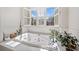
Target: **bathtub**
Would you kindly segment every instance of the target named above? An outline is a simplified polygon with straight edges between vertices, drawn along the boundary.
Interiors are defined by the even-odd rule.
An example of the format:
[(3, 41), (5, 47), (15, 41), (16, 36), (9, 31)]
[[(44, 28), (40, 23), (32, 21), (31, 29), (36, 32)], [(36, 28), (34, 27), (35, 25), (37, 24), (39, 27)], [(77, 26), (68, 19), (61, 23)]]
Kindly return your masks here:
[(25, 33), (23, 34), (16, 37), (15, 36), (15, 40), (24, 41), (25, 42), (34, 44), (39, 45), (48, 45), (50, 40), (49, 37), (50, 36), (46, 34), (45, 36), (45, 34), (41, 34), (31, 33)]
[(52, 45), (53, 46), (52, 44), (50, 48), (49, 47), (50, 40), (49, 35), (45, 34), (32, 33), (25, 33), (23, 34), (16, 37), (15, 36), (15, 40), (27, 45), (33, 46), (34, 47), (43, 48), (48, 50), (57, 50), (57, 48), (55, 47), (52, 49)]

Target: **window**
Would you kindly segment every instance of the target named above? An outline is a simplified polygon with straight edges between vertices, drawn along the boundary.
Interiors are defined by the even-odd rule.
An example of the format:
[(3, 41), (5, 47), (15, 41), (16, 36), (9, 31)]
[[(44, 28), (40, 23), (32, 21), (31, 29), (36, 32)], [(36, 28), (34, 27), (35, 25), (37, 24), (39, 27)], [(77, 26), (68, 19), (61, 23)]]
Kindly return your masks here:
[(44, 19), (39, 19), (39, 25), (44, 25)]
[(29, 17), (30, 17), (30, 11), (27, 11), (26, 16)]
[(42, 25), (51, 26), (58, 25), (58, 8), (52, 7), (44, 7), (46, 8), (41, 7), (38, 7), (34, 8), (30, 8), (28, 9), (27, 7), (24, 11), (24, 17), (23, 15), (24, 19), (24, 24), (27, 25), (36, 25), (36, 26), (40, 25), (44, 26)]
[(46, 25), (54, 25), (54, 17), (49, 17), (46, 22)]
[(33, 18), (32, 16), (31, 21), (31, 25), (36, 25), (36, 18)]
[(26, 17), (30, 17), (30, 11), (25, 9), (24, 10), (24, 16)]
[(30, 25), (30, 21), (32, 20), (30, 20), (31, 16), (29, 15), (31, 15), (30, 10), (30, 8), (23, 8), (23, 24), (26, 25)]
[(50, 8), (46, 8), (46, 16), (50, 17), (54, 15), (55, 11), (55, 8), (49, 7)]
[(35, 10), (33, 10), (31, 11), (32, 17), (36, 17), (37, 15), (37, 11)]
[(58, 9), (56, 7), (55, 11), (55, 15), (58, 14)]
[(49, 7), (51, 8), (47, 8), (46, 11), (46, 15), (48, 18), (46, 22), (46, 25), (49, 26), (54, 25), (52, 26), (56, 25), (53, 23), (59, 24), (57, 22), (58, 20), (57, 15), (55, 18), (54, 15), (57, 14), (58, 10), (56, 10), (56, 8)]
[(30, 23), (30, 18), (24, 18), (24, 25), (29, 25)]

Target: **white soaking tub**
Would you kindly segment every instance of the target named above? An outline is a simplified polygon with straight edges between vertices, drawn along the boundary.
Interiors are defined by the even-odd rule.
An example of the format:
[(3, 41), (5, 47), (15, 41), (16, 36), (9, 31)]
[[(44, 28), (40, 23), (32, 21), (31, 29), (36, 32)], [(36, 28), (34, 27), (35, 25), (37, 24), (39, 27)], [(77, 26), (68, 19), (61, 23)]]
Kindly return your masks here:
[(42, 34), (30, 33), (25, 33), (21, 35), (20, 35), (15, 38), (15, 40), (23, 41), (29, 43), (39, 45), (48, 45), (50, 40), (49, 37), (49, 35)]
[(45, 34), (32, 33), (25, 33), (23, 34), (16, 37), (15, 36), (15, 40), (27, 45), (29, 45), (33, 47), (43, 48), (49, 50), (53, 50), (51, 51), (56, 50), (57, 50), (57, 46), (52, 46), (54, 45), (49, 46), (50, 40), (49, 35)]

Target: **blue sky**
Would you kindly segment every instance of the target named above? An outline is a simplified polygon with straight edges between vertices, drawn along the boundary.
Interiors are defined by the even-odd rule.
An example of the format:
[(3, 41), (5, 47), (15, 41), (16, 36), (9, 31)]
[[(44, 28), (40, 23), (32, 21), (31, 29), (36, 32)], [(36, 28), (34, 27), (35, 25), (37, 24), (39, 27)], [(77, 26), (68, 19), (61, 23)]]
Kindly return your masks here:
[(37, 14), (36, 10), (32, 10), (32, 15), (33, 17), (37, 16)]
[[(50, 16), (54, 15), (54, 9), (56, 9), (52, 7), (48, 7), (46, 11), (46, 16)], [(33, 17), (38, 15), (35, 9), (34, 11), (33, 9), (32, 14)]]
[(56, 9), (51, 7), (46, 9), (48, 10), (46, 11), (46, 13), (47, 11), (46, 16), (50, 16), (54, 15), (54, 9)]

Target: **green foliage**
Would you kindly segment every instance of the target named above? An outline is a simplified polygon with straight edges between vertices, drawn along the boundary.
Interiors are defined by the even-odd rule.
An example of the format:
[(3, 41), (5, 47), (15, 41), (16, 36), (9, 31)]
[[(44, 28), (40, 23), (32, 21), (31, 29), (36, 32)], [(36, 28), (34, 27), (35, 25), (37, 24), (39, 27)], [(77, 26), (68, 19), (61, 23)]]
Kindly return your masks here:
[(65, 33), (60, 33), (56, 30), (51, 30), (50, 38), (51, 36), (51, 38), (55, 38), (59, 41), (60, 41), (62, 46), (68, 47), (69, 44), (73, 45), (77, 45), (78, 40), (77, 39), (75, 36), (71, 36), (71, 34), (70, 34), (65, 31), (63, 32)]
[(59, 33), (57, 30), (51, 30), (50, 37), (53, 38), (57, 38), (57, 37)]
[(21, 35), (22, 33), (22, 27), (21, 22), (18, 30), (16, 30), (17, 34), (17, 35)]

